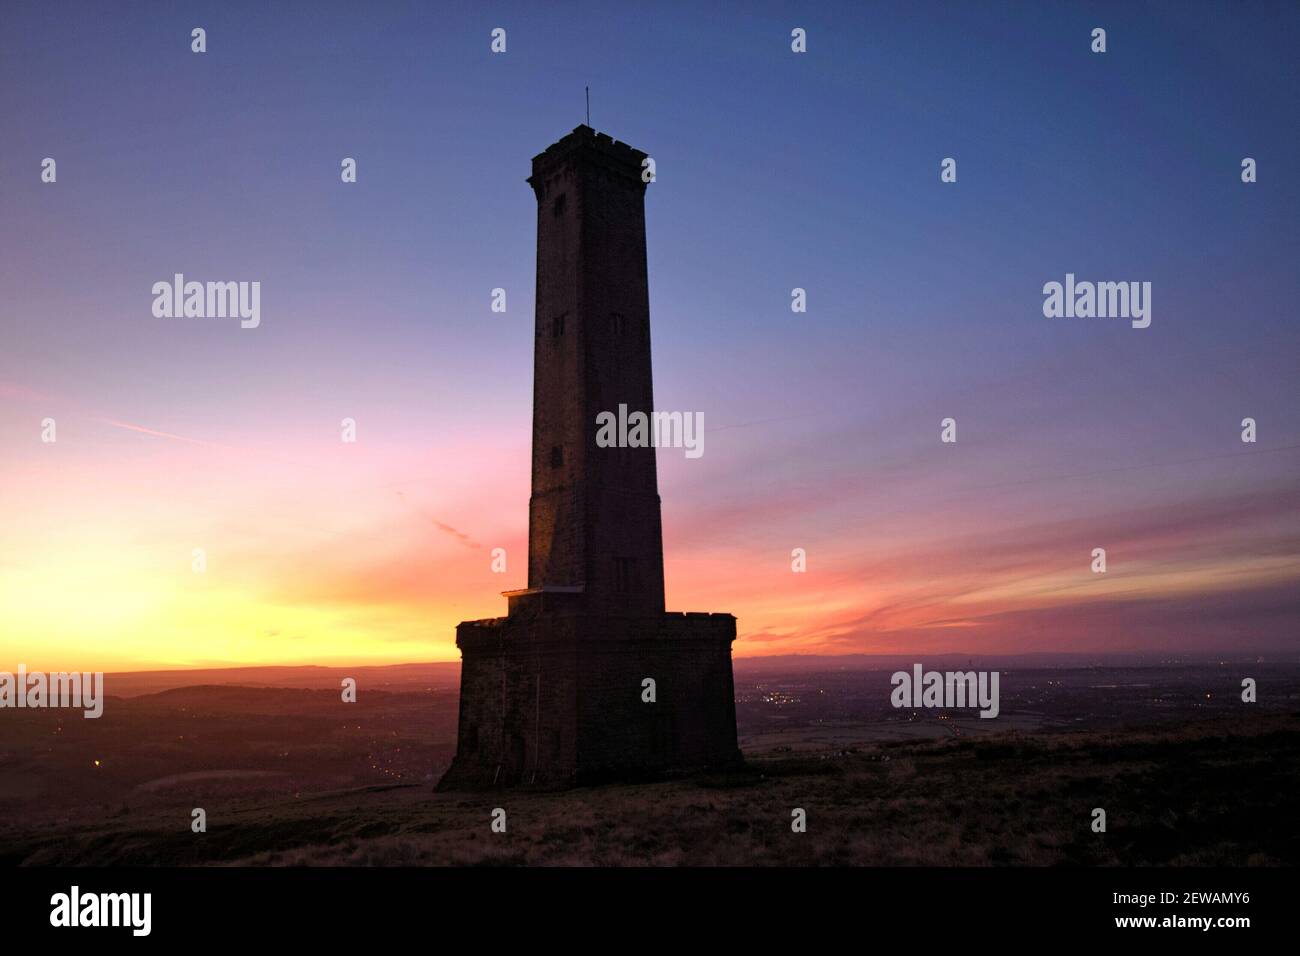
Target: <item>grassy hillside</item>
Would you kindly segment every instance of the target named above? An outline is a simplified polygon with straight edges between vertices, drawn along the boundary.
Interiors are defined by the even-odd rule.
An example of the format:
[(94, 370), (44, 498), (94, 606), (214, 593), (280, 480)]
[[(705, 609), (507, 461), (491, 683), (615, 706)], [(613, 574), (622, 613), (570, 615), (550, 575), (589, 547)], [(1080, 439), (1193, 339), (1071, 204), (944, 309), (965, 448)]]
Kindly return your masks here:
[[(204, 806), (198, 793), (189, 804), (143, 809), (82, 826), (71, 823), (35, 832), (0, 832), (4, 863), (35, 864), (459, 865), (463, 864), (628, 865), (1294, 865), (1300, 862), (1295, 813), (1300, 781), (1300, 715), (1260, 715), (1122, 732), (1021, 735), (884, 744), (847, 752), (751, 758), (751, 772), (730, 777), (559, 791), (437, 795), (427, 783), (208, 804), (208, 833), (192, 834), (188, 806)], [(1091, 832), (1092, 808), (1107, 810), (1108, 833)], [(790, 830), (794, 807), (807, 811), (807, 833)], [(491, 832), (492, 810), (506, 810), (507, 833)]]

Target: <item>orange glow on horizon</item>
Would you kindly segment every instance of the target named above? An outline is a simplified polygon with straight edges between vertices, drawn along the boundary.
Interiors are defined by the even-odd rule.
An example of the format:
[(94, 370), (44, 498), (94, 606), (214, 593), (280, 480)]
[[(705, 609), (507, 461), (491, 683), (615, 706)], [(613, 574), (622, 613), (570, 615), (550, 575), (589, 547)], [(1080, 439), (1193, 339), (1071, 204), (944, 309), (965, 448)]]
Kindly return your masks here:
[[(0, 538), (0, 670), (133, 670), (288, 664), (387, 664), (459, 660), (454, 641), (457, 622), (505, 614), (502, 592), (526, 584), (528, 436), (515, 426), (488, 433), (444, 431), (437, 450), (411, 450), (397, 440), (353, 447), (328, 440), (249, 448), (191, 438), (181, 429), (133, 427), (93, 416), (74, 451), (39, 447), (5, 469), (5, 493), (18, 502)], [(1193, 513), (1178, 505), (1061, 519), (1050, 509), (1009, 522), (966, 509), (920, 506), (853, 523), (825, 513), (818, 499), (791, 498), (752, 514), (725, 500), (719, 489), (727, 477), (669, 462), (663, 488), (668, 608), (725, 612), (738, 616), (737, 655), (1058, 651), (1132, 647), (1131, 635), (1104, 615), (1141, 607), (1173, 608), (1186, 616), (1144, 623), (1156, 644), (1195, 618), (1197, 605), (1295, 588), (1299, 574), (1284, 520), (1300, 513), (1300, 494), (1275, 494), (1272, 512), (1244, 518), (1236, 498), (1204, 499)], [(1111, 568), (1104, 576), (1087, 573), (1088, 541), (1099, 538), (1111, 546)], [(807, 573), (790, 570), (791, 539), (809, 551)], [(507, 549), (507, 573), (491, 572), (492, 549)], [(195, 571), (195, 549), (202, 549), (206, 568)]]

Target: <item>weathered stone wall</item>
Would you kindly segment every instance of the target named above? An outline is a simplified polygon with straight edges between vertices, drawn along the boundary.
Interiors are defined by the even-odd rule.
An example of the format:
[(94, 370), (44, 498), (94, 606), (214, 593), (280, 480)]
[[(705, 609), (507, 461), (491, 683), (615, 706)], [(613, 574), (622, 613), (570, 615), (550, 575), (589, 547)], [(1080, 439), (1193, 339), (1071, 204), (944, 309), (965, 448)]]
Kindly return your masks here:
[(538, 203), (533, 439), (529, 587), (583, 586), (592, 611), (656, 614), (664, 611), (662, 532), (654, 447), (597, 447), (597, 415), (627, 406), (628, 412), (653, 412), (644, 195), (640, 164), (645, 154), (582, 126), (533, 160), (532, 184)]
[[(549, 613), (462, 623), (456, 633), (462, 653), (461, 706), (457, 758), (441, 784), (445, 788), (596, 782), (738, 764), (731, 659), (736, 620), (725, 614), (666, 614), (651, 618)], [(655, 680), (656, 702), (643, 701), (643, 680)]]

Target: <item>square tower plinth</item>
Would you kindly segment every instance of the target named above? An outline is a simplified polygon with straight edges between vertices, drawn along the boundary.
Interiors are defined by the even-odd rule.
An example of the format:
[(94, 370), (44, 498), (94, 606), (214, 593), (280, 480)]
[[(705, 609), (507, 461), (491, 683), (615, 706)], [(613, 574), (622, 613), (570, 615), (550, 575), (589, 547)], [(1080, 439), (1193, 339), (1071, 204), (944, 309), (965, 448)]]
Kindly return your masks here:
[(735, 618), (727, 614), (668, 614), (640, 617), (603, 616), (580, 612), (546, 611), (463, 623), (456, 629), (462, 662), (458, 755), (439, 786), (443, 789), (473, 789), (524, 784), (586, 784), (653, 777), (671, 773), (738, 766), (731, 646), (735, 636)]
[(591, 782), (740, 764), (736, 739), (731, 647), (737, 630), (730, 614), (677, 614), (665, 612), (661, 518), (654, 447), (600, 447), (596, 441), (598, 415), (619, 410), (653, 412), (643, 167), (646, 154), (582, 125), (533, 159), (530, 183), (538, 203), (536, 301), (528, 588), (508, 593), (508, 617), (461, 623), (456, 630), (462, 665), (457, 755), (440, 788)]

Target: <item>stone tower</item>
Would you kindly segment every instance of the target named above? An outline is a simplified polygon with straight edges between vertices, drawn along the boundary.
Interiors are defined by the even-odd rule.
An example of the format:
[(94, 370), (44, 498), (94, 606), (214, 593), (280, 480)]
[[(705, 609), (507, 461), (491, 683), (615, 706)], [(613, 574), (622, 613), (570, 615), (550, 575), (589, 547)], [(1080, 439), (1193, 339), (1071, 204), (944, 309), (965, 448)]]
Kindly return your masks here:
[(603, 410), (653, 409), (642, 161), (646, 155), (582, 126), (535, 158), (530, 179), (538, 204), (532, 471), (529, 534), (529, 589), (582, 586), (587, 608), (660, 615), (665, 609), (661, 523), (654, 448), (597, 448), (594, 443), (596, 416)]
[(654, 448), (601, 448), (595, 443), (597, 414), (626, 405), (629, 411), (653, 411), (642, 153), (583, 125), (533, 159), (530, 182), (538, 202), (536, 304), (528, 588), (507, 593), (507, 617), (460, 623), (456, 631), (462, 666), (457, 755), (439, 785), (443, 789), (518, 785), (584, 783), (738, 765), (731, 652), (736, 619), (729, 614), (665, 612), (661, 523)]

